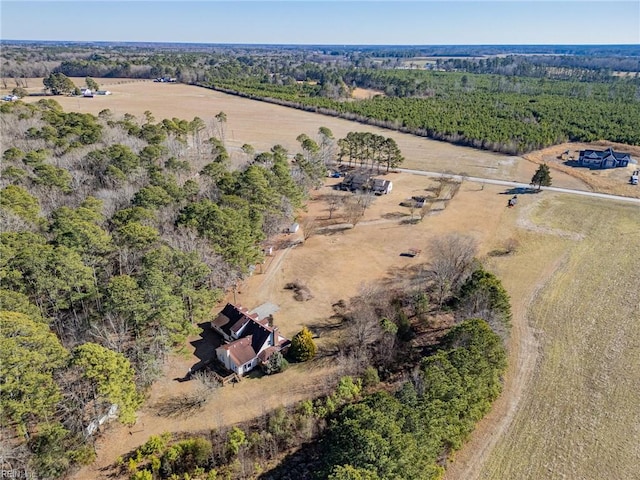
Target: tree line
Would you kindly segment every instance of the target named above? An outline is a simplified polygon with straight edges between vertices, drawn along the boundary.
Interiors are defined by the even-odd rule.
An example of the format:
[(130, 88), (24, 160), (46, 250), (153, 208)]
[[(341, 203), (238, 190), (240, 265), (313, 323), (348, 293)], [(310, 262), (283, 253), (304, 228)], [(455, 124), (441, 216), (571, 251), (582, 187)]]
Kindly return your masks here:
[(283, 105), (345, 118), (453, 143), (506, 153), (517, 154), (568, 141), (580, 141), (589, 142), (603, 139), (635, 145), (640, 144), (640, 135), (635, 127), (640, 118), (640, 103), (628, 88), (614, 89), (609, 92), (610, 98), (581, 98), (580, 92), (590, 90), (589, 84), (576, 85), (575, 96), (570, 91), (564, 94), (539, 94), (533, 95), (494, 91), (460, 91), (456, 93), (433, 94), (427, 98), (407, 97), (379, 97), (367, 100), (344, 102), (322, 97), (300, 94), (297, 87), (280, 86), (263, 88), (260, 84), (224, 84), (222, 91), (241, 94), (250, 98), (266, 99)]
[(405, 160), (401, 152), (394, 139), (367, 132), (349, 132), (345, 138), (338, 140), (339, 153), (337, 159), (339, 163), (348, 162), (349, 166), (353, 164), (357, 164), (362, 168), (376, 168), (379, 170), (381, 165), (385, 167), (387, 172), (391, 169), (399, 166)]

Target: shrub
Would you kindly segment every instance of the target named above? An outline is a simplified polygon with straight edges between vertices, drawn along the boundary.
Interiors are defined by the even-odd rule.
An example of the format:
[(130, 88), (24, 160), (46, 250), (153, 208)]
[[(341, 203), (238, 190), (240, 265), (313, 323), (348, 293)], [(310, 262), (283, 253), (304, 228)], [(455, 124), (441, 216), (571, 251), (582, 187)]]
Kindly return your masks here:
[(269, 358), (267, 362), (263, 366), (264, 373), (268, 375), (279, 373), (285, 370), (288, 365), (288, 363), (280, 352), (274, 352)]
[(380, 381), (377, 369), (372, 366), (368, 366), (365, 370), (362, 375), (362, 383), (364, 387), (371, 387), (377, 385)]
[(300, 362), (304, 362), (313, 358), (317, 352), (317, 348), (313, 340), (311, 332), (304, 326), (300, 332), (296, 334), (292, 340), (289, 352), (290, 357), (295, 361)]

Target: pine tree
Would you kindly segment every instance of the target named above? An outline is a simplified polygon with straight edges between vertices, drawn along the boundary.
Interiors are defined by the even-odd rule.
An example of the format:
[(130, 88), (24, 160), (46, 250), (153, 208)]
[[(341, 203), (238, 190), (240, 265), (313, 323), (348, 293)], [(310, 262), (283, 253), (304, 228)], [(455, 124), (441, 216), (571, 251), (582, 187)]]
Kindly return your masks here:
[(537, 185), (539, 191), (542, 186), (550, 186), (552, 180), (549, 168), (547, 164), (542, 164), (537, 170), (533, 176), (531, 180), (531, 185)]

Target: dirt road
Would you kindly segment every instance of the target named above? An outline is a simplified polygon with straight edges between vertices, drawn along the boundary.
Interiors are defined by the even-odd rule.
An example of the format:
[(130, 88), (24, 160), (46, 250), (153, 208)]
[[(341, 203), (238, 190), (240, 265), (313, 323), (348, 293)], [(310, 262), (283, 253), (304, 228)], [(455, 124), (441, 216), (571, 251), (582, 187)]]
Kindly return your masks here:
[[(420, 175), (439, 178), (443, 178), (447, 177), (459, 181), (463, 180), (476, 183), (506, 186), (517, 188), (527, 189), (531, 188), (530, 184), (526, 184), (518, 182), (468, 176), (457, 175), (438, 172), (432, 172), (421, 170), (403, 169), (398, 169), (399, 171), (416, 175)], [(546, 191), (586, 196), (608, 200), (630, 202), (640, 204), (640, 198), (635, 198), (596, 192), (585, 190), (556, 187), (551, 186), (547, 187), (542, 186), (539, 190)]]

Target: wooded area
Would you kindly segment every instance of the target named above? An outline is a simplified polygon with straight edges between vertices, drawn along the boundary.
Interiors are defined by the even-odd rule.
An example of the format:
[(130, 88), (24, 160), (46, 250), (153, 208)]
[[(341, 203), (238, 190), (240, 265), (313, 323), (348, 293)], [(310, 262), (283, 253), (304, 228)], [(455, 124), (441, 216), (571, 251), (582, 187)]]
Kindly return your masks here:
[(197, 324), (210, 318), (212, 309), (224, 291), (246, 274), (249, 266), (262, 260), (261, 241), (279, 233), (303, 204), (308, 187), (317, 183), (319, 155), (308, 155), (304, 164), (288, 162), (288, 152), (279, 146), (256, 155), (244, 167), (231, 169), (224, 142), (210, 133), (221, 130), (222, 114), (208, 126), (199, 117), (189, 121), (174, 118), (156, 122), (149, 111), (142, 120), (129, 115), (117, 119), (107, 110), (96, 116), (63, 111), (54, 100), (44, 99), (34, 104), (6, 103), (0, 107), (4, 150), (0, 207), (3, 228), (0, 237), (0, 302), (3, 347), (0, 352), (2, 429), (17, 433), (11, 455), (42, 477), (59, 477), (74, 465), (93, 461), (91, 426), (117, 404), (117, 415), (123, 423), (133, 423), (147, 387), (157, 378), (168, 352), (183, 348), (186, 338), (197, 331)]
[[(71, 76), (149, 78), (172, 76), (183, 82), (212, 87), (223, 91), (350, 119), (463, 145), (512, 154), (518, 154), (564, 142), (606, 140), (637, 145), (640, 141), (637, 125), (640, 121), (640, 53), (630, 46), (610, 47), (538, 47), (468, 47), (461, 55), (459, 47), (356, 47), (332, 48), (312, 47), (280, 48), (273, 46), (189, 46), (178, 52), (174, 46), (135, 48), (124, 45), (108, 50), (87, 49), (83, 46), (8, 45), (3, 52), (3, 81), (23, 88), (27, 77), (50, 74)], [(431, 69), (407, 67), (404, 62), (413, 55), (420, 57), (430, 53), (435, 59)], [(385, 97), (353, 101), (350, 93), (357, 87), (381, 91)], [(623, 76), (615, 75), (616, 70), (631, 73)], [(447, 49), (452, 52), (453, 58), (446, 58)]]

